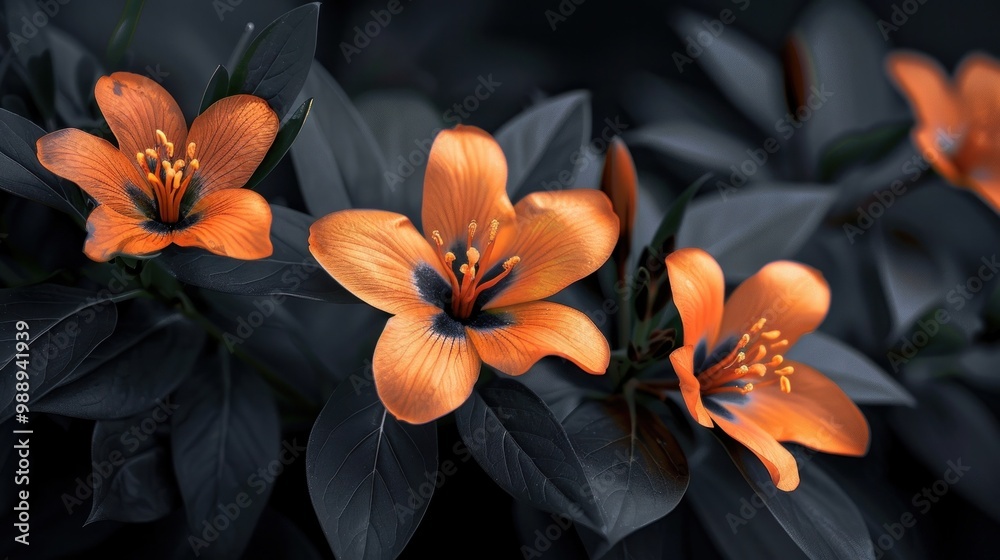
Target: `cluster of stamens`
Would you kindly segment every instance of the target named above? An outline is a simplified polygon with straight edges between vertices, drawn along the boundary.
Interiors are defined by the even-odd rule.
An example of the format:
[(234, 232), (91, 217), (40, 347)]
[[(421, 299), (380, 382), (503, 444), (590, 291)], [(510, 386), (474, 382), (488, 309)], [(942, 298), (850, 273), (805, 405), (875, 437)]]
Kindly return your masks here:
[(767, 319), (761, 317), (737, 342), (735, 346), (728, 355), (698, 374), (698, 378), (704, 393), (735, 392), (745, 394), (754, 390), (755, 386), (752, 382), (738, 382), (750, 374), (764, 379), (770, 371), (774, 376), (757, 383), (756, 387), (779, 382), (781, 391), (786, 394), (791, 392), (791, 383), (788, 377), (795, 372), (792, 366), (780, 367), (784, 360), (780, 353), (788, 348), (789, 341), (781, 337), (781, 332), (777, 330), (763, 331)]
[(157, 146), (136, 153), (136, 159), (141, 170), (146, 173), (146, 178), (155, 196), (161, 221), (165, 223), (176, 223), (180, 218), (181, 201), (200, 163), (195, 157), (196, 144), (192, 142), (187, 145), (185, 156), (174, 160), (174, 144), (168, 141), (163, 131), (156, 130)]
[(482, 254), (473, 245), (478, 225), (474, 219), (469, 223), (466, 255), (467, 261), (459, 267), (459, 273), (463, 276), (460, 281), (454, 272), (453, 265), (457, 256), (451, 251), (444, 252), (444, 241), (439, 230), (434, 230), (431, 235), (437, 246), (438, 254), (446, 272), (452, 289), (452, 316), (461, 319), (471, 316), (477, 298), (486, 290), (494, 286), (507, 276), (516, 264), (520, 263), (520, 258), (516, 256), (510, 257), (503, 262), (501, 273), (487, 281), (481, 282), (485, 273), (481, 268), (483, 263), (490, 264), (500, 223), (495, 219), (491, 221), (486, 248)]

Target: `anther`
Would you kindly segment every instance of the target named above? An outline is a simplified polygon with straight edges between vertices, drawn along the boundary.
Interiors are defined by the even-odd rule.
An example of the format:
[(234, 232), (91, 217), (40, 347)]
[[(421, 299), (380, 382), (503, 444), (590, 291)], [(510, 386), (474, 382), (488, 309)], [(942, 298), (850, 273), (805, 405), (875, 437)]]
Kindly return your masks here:
[(194, 160), (196, 151), (196, 145), (194, 142), (190, 142), (187, 147), (186, 152), (186, 159), (190, 160)]
[(155, 132), (157, 137), (158, 145), (166, 146), (169, 143), (163, 131), (158, 128)]
[(760, 333), (761, 338), (768, 340), (774, 340), (781, 336), (780, 330), (773, 330), (769, 331)]
[(749, 392), (753, 391), (754, 387), (753, 383), (745, 383), (741, 388), (741, 392), (744, 394), (751, 393)]
[(780, 377), (780, 387), (782, 392), (787, 394), (791, 392), (791, 387), (790, 380), (786, 377)]
[(750, 340), (750, 336), (747, 334), (743, 334), (740, 340), (737, 345), (737, 348), (743, 348), (748, 344)]
[(443, 246), (443, 239), (439, 231), (440, 230), (434, 230), (431, 235), (436, 244), (440, 247)]
[(746, 365), (742, 365), (734, 370), (734, 374), (738, 376), (741, 376), (746, 374), (749, 370), (749, 369)]
[(783, 356), (779, 354), (778, 355), (774, 355), (767, 365), (770, 367), (776, 367), (782, 363), (783, 361)]
[(489, 242), (493, 242), (497, 235), (500, 223), (497, 219), (493, 219), (490, 223), (490, 229), (488, 238)]
[(745, 361), (746, 357), (745, 353), (741, 351), (737, 354), (736, 359), (737, 363), (741, 363)]
[(794, 368), (791, 366), (786, 366), (786, 367), (779, 369), (775, 370), (775, 373), (781, 376), (783, 376), (790, 375), (794, 373)]
[(760, 363), (749, 366), (749, 372), (761, 377), (765, 375), (767, 371), (767, 367)]
[(788, 347), (789, 343), (787, 339), (783, 339), (779, 341), (771, 344), (770, 345), (770, 349), (775, 350), (783, 349)]

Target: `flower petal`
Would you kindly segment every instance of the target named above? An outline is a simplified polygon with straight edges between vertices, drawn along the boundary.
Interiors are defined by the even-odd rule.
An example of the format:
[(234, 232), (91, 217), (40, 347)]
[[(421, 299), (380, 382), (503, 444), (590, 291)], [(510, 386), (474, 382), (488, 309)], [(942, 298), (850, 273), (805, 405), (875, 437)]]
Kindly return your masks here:
[(788, 340), (788, 346), (794, 345), (799, 337), (816, 329), (823, 320), (829, 308), (830, 292), (828, 285), (819, 271), (803, 264), (787, 261), (776, 261), (767, 265), (736, 288), (725, 305), (720, 338), (725, 339), (731, 336), (738, 337), (745, 333), (761, 318), (767, 319), (763, 331), (780, 331), (780, 339)]
[(459, 324), (440, 311), (429, 306), (424, 306), (390, 318), (376, 346), (373, 361), (373, 375), (377, 391), (387, 410), (400, 420), (416, 424), (426, 423), (447, 414), (462, 405), (471, 393), (479, 374), (481, 363), (476, 351)]
[(976, 192), (998, 212), (1000, 212), (1000, 170), (988, 178), (981, 179), (976, 177), (969, 178), (971, 183), (970, 188)]
[(41, 164), (51, 172), (75, 183), (101, 205), (107, 205), (117, 213), (137, 220), (146, 218), (136, 203), (145, 204), (152, 211), (153, 195), (145, 179), (139, 175), (135, 165), (109, 142), (77, 129), (64, 129), (41, 136), (36, 143), (37, 155)]
[(279, 126), (278, 117), (264, 100), (256, 96), (242, 94), (223, 98), (213, 104), (194, 120), (187, 140), (196, 144), (195, 156), (199, 163), (199, 168), (195, 175), (201, 195), (223, 189), (240, 188), (244, 185), (259, 165), (275, 139)]
[(273, 250), (270, 238), (271, 214), (270, 207), (264, 198), (256, 192), (244, 189), (234, 189), (212, 193), (198, 200), (187, 215), (196, 220), (194, 225), (175, 231), (174, 242), (179, 245), (205, 248), (213, 253), (239, 259), (252, 260), (270, 256)]
[(164, 88), (148, 77), (126, 72), (117, 72), (99, 79), (95, 88), (95, 96), (101, 111), (118, 142), (119, 148), (135, 166), (134, 154), (157, 145), (156, 129), (162, 130), (170, 142), (174, 143), (176, 149), (183, 149), (187, 132), (186, 122), (183, 114), (176, 102)]
[(733, 411), (739, 407), (739, 414), (748, 419), (779, 441), (795, 442), (825, 453), (853, 456), (863, 456), (868, 450), (870, 434), (866, 419), (859, 409), (837, 385), (824, 375), (807, 365), (788, 360), (782, 365), (791, 366), (795, 372), (788, 378), (791, 384), (791, 393), (782, 393), (779, 383), (757, 384), (743, 405), (726, 403), (722, 405), (728, 410)]
[(712, 417), (718, 426), (731, 437), (745, 446), (757, 456), (768, 470), (772, 480), (778, 489), (785, 491), (793, 491), (798, 485), (800, 480), (797, 464), (793, 455), (773, 437), (739, 411), (732, 411), (726, 409), (711, 413)]
[(434, 140), (430, 151), (425, 175), (422, 211), (422, 227), (429, 241), (434, 230), (439, 231), (444, 241), (445, 250), (455, 250), (456, 246), (465, 249), (469, 223), (476, 220), (480, 237), (487, 232), (492, 219), (497, 219), (501, 225), (497, 241), (497, 249), (502, 248), (513, 234), (514, 210), (506, 192), (507, 166), (503, 152), (491, 135), (476, 127), (459, 125), (454, 129), (441, 131)]
[(450, 285), (447, 281), (436, 253), (405, 216), (388, 211), (351, 209), (332, 213), (320, 219), (310, 227), (309, 250), (329, 274), (349, 291), (370, 305), (393, 315), (432, 305), (440, 307), (450, 292)]
[(619, 219), (620, 229), (620, 235), (616, 250), (616, 258), (619, 270), (623, 270), (631, 247), (633, 226), (635, 218), (637, 193), (637, 173), (632, 157), (625, 143), (619, 138), (613, 138), (606, 154), (600, 189), (610, 198), (613, 207)]
[(694, 363), (695, 347), (687, 345), (675, 349), (669, 356), (675, 372), (678, 377), (681, 394), (690, 414), (700, 424), (709, 428), (714, 426), (713, 422), (702, 401), (700, 383), (697, 379), (694, 369)]
[(509, 375), (521, 375), (544, 356), (558, 356), (568, 359), (590, 374), (604, 374), (608, 367), (610, 358), (609, 345), (602, 333), (585, 314), (566, 306), (549, 302), (531, 302), (504, 308), (485, 313), (472, 324), (466, 326), (466, 332), (484, 362)]
[(541, 299), (553, 295), (572, 283), (591, 274), (607, 261), (616, 244), (619, 232), (618, 219), (608, 198), (601, 191), (582, 189), (552, 192), (536, 192), (528, 195), (516, 205), (517, 223), (517, 236), (498, 260), (515, 255), (521, 259), (503, 281), (484, 295), (485, 309), (492, 309)]
[(167, 231), (146, 229), (143, 224), (154, 223), (143, 217), (137, 217), (119, 214), (112, 209), (110, 205), (100, 205), (88, 216), (87, 227), (88, 235), (85, 242), (84, 253), (93, 260), (99, 262), (106, 262), (118, 255), (142, 256), (158, 252), (171, 243), (171, 234)]
[(890, 54), (887, 59), (888, 72), (909, 102), (917, 121), (913, 131), (914, 142), (925, 158), (950, 182), (958, 183), (961, 177), (951, 161), (956, 152), (961, 135), (965, 133), (966, 121), (963, 116), (959, 92), (953, 85), (943, 68), (934, 60), (921, 54), (903, 51)]
[(681, 316), (683, 327), (684, 344), (697, 347), (700, 342), (706, 345), (706, 351), (711, 351), (715, 346), (723, 315), (725, 292), (725, 287), (723, 271), (714, 258), (702, 249), (694, 248), (683, 248), (673, 252), (666, 257), (666, 264), (673, 300)]

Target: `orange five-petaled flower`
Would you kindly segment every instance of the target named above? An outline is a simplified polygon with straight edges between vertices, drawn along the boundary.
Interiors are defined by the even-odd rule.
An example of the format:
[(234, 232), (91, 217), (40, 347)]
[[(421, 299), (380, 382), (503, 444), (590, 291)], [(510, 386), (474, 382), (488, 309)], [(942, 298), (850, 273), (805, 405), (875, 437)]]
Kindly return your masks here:
[(273, 252), (270, 239), (271, 211), (263, 196), (242, 187), (256, 169), (273, 142), (278, 129), (278, 117), (263, 99), (249, 95), (236, 95), (219, 100), (195, 119), (189, 132), (183, 114), (172, 97), (153, 80), (135, 74), (120, 72), (99, 79), (94, 92), (98, 104), (118, 142), (118, 149), (105, 140), (76, 129), (64, 129), (43, 136), (36, 144), (40, 163), (54, 173), (75, 183), (99, 203), (88, 218), (85, 254), (95, 261), (107, 261), (119, 254), (138, 256), (154, 253), (172, 244), (205, 248), (214, 253), (242, 259), (264, 258)]
[(324, 268), (347, 289), (372, 306), (391, 314), (374, 352), (373, 373), (377, 391), (387, 410), (402, 421), (425, 423), (453, 411), (469, 398), (483, 362), (509, 375), (521, 375), (546, 354), (567, 358), (591, 374), (605, 373), (610, 359), (609, 345), (602, 334), (585, 314), (563, 305), (540, 301), (598, 269), (609, 257), (618, 237), (618, 220), (607, 197), (596, 189), (532, 193), (513, 206), (506, 193), (507, 167), (505, 157), (493, 137), (478, 128), (461, 126), (438, 133), (430, 151), (425, 177), (422, 209), (423, 237), (405, 215), (379, 210), (343, 210), (320, 219), (311, 227), (310, 250)]
[(665, 259), (672, 293), (683, 323), (684, 344), (669, 355), (679, 380), (681, 394), (691, 415), (705, 427), (717, 426), (760, 458), (778, 489), (793, 490), (800, 481), (794, 456), (779, 441), (795, 442), (822, 452), (853, 456), (866, 454), (870, 432), (865, 418), (848, 396), (828, 378), (811, 367), (782, 357), (799, 337), (816, 329), (827, 313), (830, 300), (829, 288), (819, 272), (801, 264), (784, 261), (770, 263), (741, 284), (724, 304), (724, 274), (716, 261), (701, 249), (680, 249)]
[(888, 71), (908, 100), (915, 114), (917, 122), (912, 134), (915, 143), (937, 172), (954, 185), (970, 187), (1000, 212), (1000, 143), (996, 140), (1000, 132), (1000, 63), (985, 54), (973, 54), (966, 57), (957, 69), (955, 82), (951, 81), (938, 63), (926, 56), (909, 52), (891, 54), (888, 59)]

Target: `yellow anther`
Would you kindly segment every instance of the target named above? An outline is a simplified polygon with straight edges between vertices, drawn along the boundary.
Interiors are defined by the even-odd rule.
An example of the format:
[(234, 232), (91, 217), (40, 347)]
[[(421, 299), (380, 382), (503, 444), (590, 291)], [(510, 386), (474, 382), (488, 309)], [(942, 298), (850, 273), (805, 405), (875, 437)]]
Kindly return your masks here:
[(439, 231), (440, 230), (436, 230), (432, 231), (432, 237), (435, 242), (439, 247), (444, 245), (443, 244), (443, 239)]
[(734, 370), (735, 375), (740, 376), (745, 375), (749, 370), (749, 369), (746, 365), (742, 365)]
[(171, 142), (166, 142), (166, 150), (168, 158), (173, 158), (174, 150), (174, 144)]
[(456, 255), (452, 252), (448, 251), (444, 256), (445, 262), (449, 265), (455, 261), (456, 259)]
[(478, 263), (480, 259), (480, 254), (478, 250), (474, 247), (470, 247), (466, 252), (468, 263), (470, 267), (475, 267)]
[(468, 274), (469, 270), (469, 268), (468, 264), (462, 264), (459, 269), (460, 273), (464, 274)]
[(744, 362), (746, 358), (746, 354), (742, 351), (737, 354), (736, 359), (736, 363), (740, 363)]
[(145, 151), (145, 155), (149, 158), (157, 159), (157, 154), (155, 150), (148, 147)]
[(783, 356), (779, 354), (778, 355), (774, 355), (767, 365), (771, 367), (776, 367), (782, 363), (783, 361)]
[(762, 329), (763, 327), (766, 323), (766, 318), (761, 318), (751, 327), (750, 332), (756, 332)]
[(186, 159), (191, 160), (195, 158), (196, 149), (196, 145), (194, 142), (190, 142), (187, 147), (186, 152)]
[(165, 159), (161, 161), (161, 164), (164, 169), (168, 169), (172, 168), (172, 166), (168, 160)]
[(477, 224), (476, 220), (472, 220), (469, 225), (468, 227), (468, 231), (470, 239), (474, 237), (477, 229)]
[(503, 264), (504, 270), (509, 270), (519, 263), (521, 259), (517, 256), (514, 256), (507, 259)]
[(496, 238), (500, 223), (497, 219), (493, 219), (490, 224), (490, 229), (488, 238), (489, 242), (493, 242)]
[(185, 167), (186, 163), (184, 160), (176, 160), (173, 165), (173, 169), (176, 171), (179, 171)]
[(768, 340), (774, 340), (781, 336), (781, 330), (773, 330), (771, 331), (763, 332), (760, 334), (761, 338)]
[(178, 170), (174, 176), (174, 180), (173, 187), (175, 189), (180, 188), (182, 182), (183, 176), (183, 170)]
[(737, 348), (743, 348), (748, 344), (750, 340), (750, 336), (747, 334), (743, 334), (740, 340), (737, 345)]
[(191, 173), (192, 173), (198, 169), (200, 165), (198, 160), (196, 159), (190, 159), (187, 166)]
[(754, 387), (753, 383), (745, 383), (741, 388), (741, 393), (746, 394), (752, 391), (753, 391)]
[(789, 343), (787, 339), (783, 339), (775, 343), (770, 344), (770, 349), (774, 350), (778, 350), (789, 347)]
[(168, 141), (163, 131), (158, 128), (155, 132), (157, 137), (158, 145), (167, 145)]
[(780, 377), (780, 385), (781, 391), (787, 394), (791, 392), (791, 387), (790, 380), (786, 377)]
[(139, 165), (144, 168), (146, 166), (147, 162), (145, 154), (141, 152), (137, 152), (136, 155), (136, 159)]
[(159, 178), (153, 173), (151, 172), (147, 174), (147, 180), (152, 184), (156, 184), (160, 183)]
[(764, 364), (752, 364), (754, 365), (749, 366), (749, 372), (754, 374), (758, 376), (763, 376), (767, 373), (767, 368)]
[(794, 368), (791, 366), (786, 366), (786, 367), (775, 370), (775, 373), (781, 376), (783, 376), (790, 375), (794, 373)]

